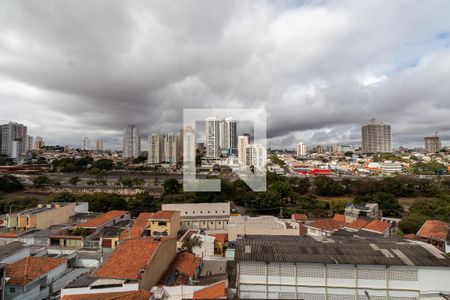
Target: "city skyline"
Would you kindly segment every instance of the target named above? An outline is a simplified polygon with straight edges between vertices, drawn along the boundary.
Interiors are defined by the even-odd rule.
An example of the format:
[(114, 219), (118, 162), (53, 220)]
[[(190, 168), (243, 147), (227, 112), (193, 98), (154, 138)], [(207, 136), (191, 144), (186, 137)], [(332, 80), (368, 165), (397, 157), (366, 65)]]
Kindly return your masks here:
[[(85, 135), (92, 141), (102, 139), (109, 148), (120, 149), (122, 129), (131, 122), (145, 131), (169, 132), (179, 130), (183, 108), (214, 107), (265, 107), (268, 113), (268, 139), (274, 148), (294, 148), (299, 140), (309, 144), (360, 143), (360, 126), (374, 117), (392, 125), (393, 146), (423, 146), (423, 137), (438, 131), (444, 145), (450, 142), (450, 128), (446, 119), (450, 109), (450, 95), (445, 83), (450, 75), (450, 22), (446, 13), (450, 8), (448, 2), (375, 3), (367, 5), (354, 1), (261, 2), (257, 3), (229, 2), (204, 3), (207, 14), (198, 14), (191, 2), (179, 6), (175, 13), (171, 4), (137, 3), (124, 1), (113, 4), (100, 1), (88, 5), (93, 14), (86, 14), (86, 7), (74, 2), (66, 6), (53, 1), (44, 6), (36, 3), (25, 5), (19, 1), (3, 1), (0, 6), (4, 13), (0, 29), (1, 51), (0, 62), (0, 121), (12, 120), (28, 125), (29, 135), (43, 136), (48, 144), (78, 145)], [(372, 20), (383, 14), (383, 23), (372, 27)], [(147, 21), (155, 25), (151, 30), (144, 25)], [(43, 23), (44, 19), (52, 20), (50, 27)]]

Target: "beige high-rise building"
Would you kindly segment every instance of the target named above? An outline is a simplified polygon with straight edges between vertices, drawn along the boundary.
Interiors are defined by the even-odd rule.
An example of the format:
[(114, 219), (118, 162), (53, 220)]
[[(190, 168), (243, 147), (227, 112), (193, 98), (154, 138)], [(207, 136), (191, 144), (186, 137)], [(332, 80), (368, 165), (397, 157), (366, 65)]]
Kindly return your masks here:
[(249, 144), (249, 137), (248, 135), (238, 136), (238, 158), (239, 164), (244, 165), (246, 165), (246, 151), (247, 147)]
[(376, 123), (375, 119), (373, 119), (366, 125), (362, 126), (362, 152), (367, 154), (376, 153), (388, 153), (392, 152), (391, 133), (391, 129), (390, 125), (382, 123)]
[(161, 163), (162, 161), (162, 138), (159, 134), (155, 133), (150, 133), (150, 134), (148, 138), (148, 163), (155, 164)]
[(299, 142), (296, 147), (296, 154), (298, 157), (307, 155), (308, 153), (308, 149), (307, 145), (301, 142)]
[(218, 119), (214, 117), (213, 117), (206, 119), (205, 124), (206, 139), (205, 143), (206, 151), (206, 157), (209, 158), (218, 158), (220, 155), (220, 135), (219, 128), (220, 128)]
[(442, 148), (442, 146), (440, 138), (436, 132), (436, 135), (427, 137), (424, 138), (425, 148), (428, 153), (432, 153), (439, 152)]
[(265, 148), (261, 145), (257, 144), (249, 144), (246, 148), (246, 158), (245, 156), (246, 165), (255, 167), (257, 169), (262, 170), (265, 168), (267, 159), (267, 152)]
[(134, 125), (130, 125), (125, 129), (124, 133), (123, 142), (123, 157), (126, 158), (135, 158), (139, 157), (141, 151), (140, 146), (140, 141), (139, 132), (138, 128)]
[(97, 140), (96, 143), (96, 150), (99, 151), (103, 151), (104, 149), (104, 144), (102, 140)]
[(179, 138), (177, 134), (173, 133), (169, 133), (164, 136), (163, 141), (163, 150), (164, 162), (166, 162), (172, 164), (176, 164), (178, 161), (178, 144)]

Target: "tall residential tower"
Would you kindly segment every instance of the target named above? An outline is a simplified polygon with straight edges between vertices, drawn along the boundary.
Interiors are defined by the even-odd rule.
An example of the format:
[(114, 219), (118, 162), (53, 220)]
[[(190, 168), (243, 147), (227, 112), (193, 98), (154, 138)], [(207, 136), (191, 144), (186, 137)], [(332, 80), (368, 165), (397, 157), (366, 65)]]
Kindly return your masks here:
[(382, 123), (376, 123), (375, 119), (373, 119), (366, 125), (362, 126), (362, 152), (367, 154), (378, 153), (388, 153), (392, 152), (391, 135), (391, 129), (390, 125)]
[(130, 125), (125, 129), (124, 133), (123, 142), (123, 157), (126, 158), (135, 158), (139, 157), (141, 151), (140, 146), (140, 141), (139, 132), (138, 128), (134, 125)]

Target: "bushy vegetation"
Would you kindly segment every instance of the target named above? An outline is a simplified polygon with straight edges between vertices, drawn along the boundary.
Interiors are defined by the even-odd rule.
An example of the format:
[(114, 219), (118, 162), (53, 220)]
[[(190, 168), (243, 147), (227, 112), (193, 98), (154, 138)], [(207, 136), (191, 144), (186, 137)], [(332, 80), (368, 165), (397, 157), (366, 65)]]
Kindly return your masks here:
[(3, 175), (1, 176), (0, 177), (0, 192), (8, 193), (23, 190), (24, 187), (22, 183), (17, 177), (10, 175)]

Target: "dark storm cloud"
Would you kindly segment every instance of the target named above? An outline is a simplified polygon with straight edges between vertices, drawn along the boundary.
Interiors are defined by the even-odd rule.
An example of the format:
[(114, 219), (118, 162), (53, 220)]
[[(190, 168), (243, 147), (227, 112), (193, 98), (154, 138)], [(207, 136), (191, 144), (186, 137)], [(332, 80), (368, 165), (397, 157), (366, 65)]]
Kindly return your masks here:
[(138, 125), (143, 135), (151, 131), (175, 131), (180, 128), (183, 108), (208, 107), (266, 107), (268, 111), (268, 135), (274, 145), (291, 147), (299, 140), (309, 143), (359, 143), (360, 125), (372, 117), (392, 124), (395, 144), (419, 145), (424, 136), (439, 130), (444, 138), (450, 136), (450, 129), (446, 118), (450, 110), (450, 92), (448, 82), (450, 75), (450, 20), (447, 15), (450, 5), (448, 1), (305, 1), (301, 2), (193, 1), (90, 1), (82, 4), (78, 1), (27, 1), (7, 0), (0, 2), (0, 120), (15, 120), (27, 123), (32, 134), (44, 136), (49, 142), (79, 145), (84, 136), (106, 139), (108, 146), (119, 146), (123, 127), (131, 123)]

